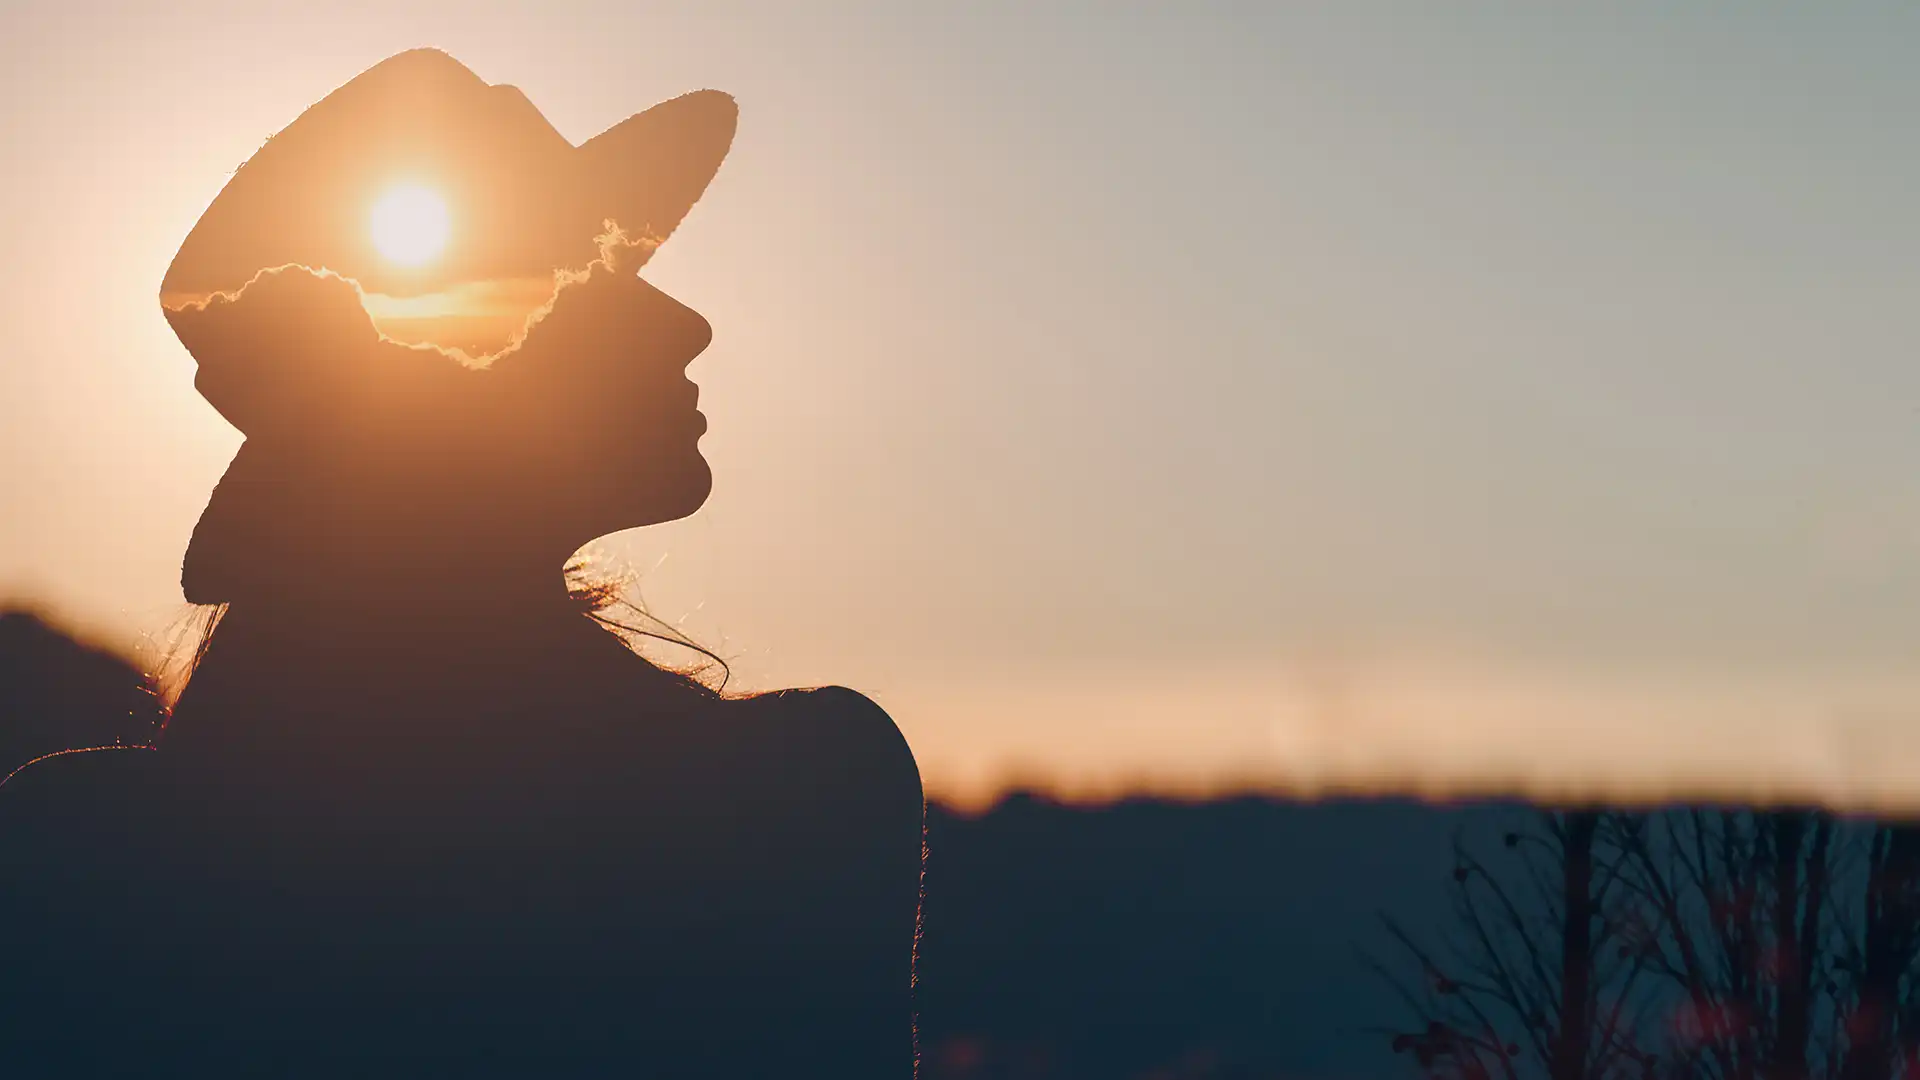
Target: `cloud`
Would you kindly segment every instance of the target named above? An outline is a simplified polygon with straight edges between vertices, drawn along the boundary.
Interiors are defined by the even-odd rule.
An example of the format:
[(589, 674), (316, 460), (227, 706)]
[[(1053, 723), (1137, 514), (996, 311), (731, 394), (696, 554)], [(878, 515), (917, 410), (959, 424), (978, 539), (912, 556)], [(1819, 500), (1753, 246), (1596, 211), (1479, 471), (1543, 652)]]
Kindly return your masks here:
[[(260, 269), (237, 289), (200, 294), (162, 294), (162, 309), (184, 346), (204, 365), (203, 351), (224, 360), (224, 343), (243, 337), (255, 345), (272, 340), (278, 350), (289, 332), (322, 331), (323, 339), (344, 346), (365, 346), (367, 329), (382, 341), (438, 353), (469, 367), (485, 367), (518, 350), (536, 325), (549, 317), (563, 292), (622, 274), (634, 252), (651, 255), (665, 240), (646, 232), (629, 233), (616, 220), (606, 219), (594, 243), (600, 254), (581, 269), (555, 269), (541, 300), (522, 313), (502, 309), (529, 294), (527, 279), (509, 279), (462, 283), (436, 294), (400, 300), (367, 292), (357, 279), (328, 268), (292, 263)], [(508, 328), (496, 348), (468, 348), (469, 342), (422, 339), (418, 333), (431, 333), (436, 324), (458, 336), (463, 319)], [(403, 338), (390, 335), (380, 326), (414, 322), (418, 332)]]

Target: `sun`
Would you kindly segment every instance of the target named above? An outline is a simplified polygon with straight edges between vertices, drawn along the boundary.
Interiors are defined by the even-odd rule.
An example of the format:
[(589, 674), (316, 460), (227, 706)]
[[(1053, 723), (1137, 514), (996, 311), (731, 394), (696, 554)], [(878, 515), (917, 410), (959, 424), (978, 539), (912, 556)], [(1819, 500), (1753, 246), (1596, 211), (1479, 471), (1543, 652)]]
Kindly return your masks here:
[(451, 228), (450, 213), (444, 200), (434, 190), (415, 184), (404, 184), (389, 189), (373, 205), (370, 216), (370, 229), (374, 244), (388, 260), (406, 266), (419, 266), (439, 255), (448, 241)]

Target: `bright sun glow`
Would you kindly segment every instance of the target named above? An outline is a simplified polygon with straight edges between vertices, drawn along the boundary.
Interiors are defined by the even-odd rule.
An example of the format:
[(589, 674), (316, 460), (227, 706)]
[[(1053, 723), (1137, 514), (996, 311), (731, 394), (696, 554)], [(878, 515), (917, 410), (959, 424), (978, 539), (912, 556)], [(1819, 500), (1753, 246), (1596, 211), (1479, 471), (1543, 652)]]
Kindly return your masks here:
[(435, 192), (422, 186), (409, 184), (396, 187), (386, 192), (373, 206), (370, 218), (372, 239), (381, 253), (391, 261), (408, 266), (420, 265), (432, 259), (444, 249), (450, 234), (450, 215), (444, 200)]

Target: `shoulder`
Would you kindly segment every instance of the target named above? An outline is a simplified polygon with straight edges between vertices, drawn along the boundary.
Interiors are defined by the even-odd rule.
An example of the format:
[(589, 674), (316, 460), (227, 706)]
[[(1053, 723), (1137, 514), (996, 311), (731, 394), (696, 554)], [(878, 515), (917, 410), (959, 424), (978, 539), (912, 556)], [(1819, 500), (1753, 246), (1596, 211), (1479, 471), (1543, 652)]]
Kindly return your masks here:
[(911, 768), (917, 773), (909, 746), (896, 723), (884, 709), (862, 693), (842, 686), (781, 690), (733, 700), (730, 704), (759, 714), (762, 719), (778, 727), (788, 737)]
[(918, 805), (923, 797), (919, 770), (907, 740), (889, 714), (869, 697), (841, 685), (815, 688), (781, 690), (728, 701), (727, 706), (758, 721), (755, 726), (792, 764), (813, 763), (823, 780), (832, 780), (876, 797)]

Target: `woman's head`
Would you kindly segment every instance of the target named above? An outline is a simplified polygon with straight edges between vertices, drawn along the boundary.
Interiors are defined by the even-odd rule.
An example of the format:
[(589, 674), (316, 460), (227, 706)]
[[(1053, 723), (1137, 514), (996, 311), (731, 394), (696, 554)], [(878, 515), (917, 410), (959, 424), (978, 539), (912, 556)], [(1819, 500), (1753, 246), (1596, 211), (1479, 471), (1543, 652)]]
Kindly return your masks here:
[[(200, 366), (196, 386), (248, 438), (198, 525), (183, 576), (189, 599), (216, 602), (362, 583), (435, 592), (440, 579), (475, 586), (537, 577), (558, 589), (560, 567), (574, 548), (604, 533), (685, 516), (704, 502), (712, 479), (696, 445), (705, 424), (685, 369), (711, 336), (705, 320), (634, 276), (700, 197), (730, 147), (737, 111), (727, 94), (701, 90), (658, 105), (574, 147), (514, 87), (489, 85), (443, 52), (416, 49), (375, 65), (303, 113), (235, 173), (187, 238), (161, 286), (167, 317)], [(464, 335), (525, 325), (524, 337), (476, 366), (447, 351), (398, 342), (468, 345)], [(433, 210), (430, 245), (381, 243), (412, 232), (414, 204)], [(532, 323), (519, 322), (551, 280), (560, 283)], [(622, 222), (645, 243), (627, 243), (618, 229), (595, 238), (607, 222)], [(396, 189), (416, 197), (388, 205)], [(524, 305), (497, 311), (502, 296)]]

